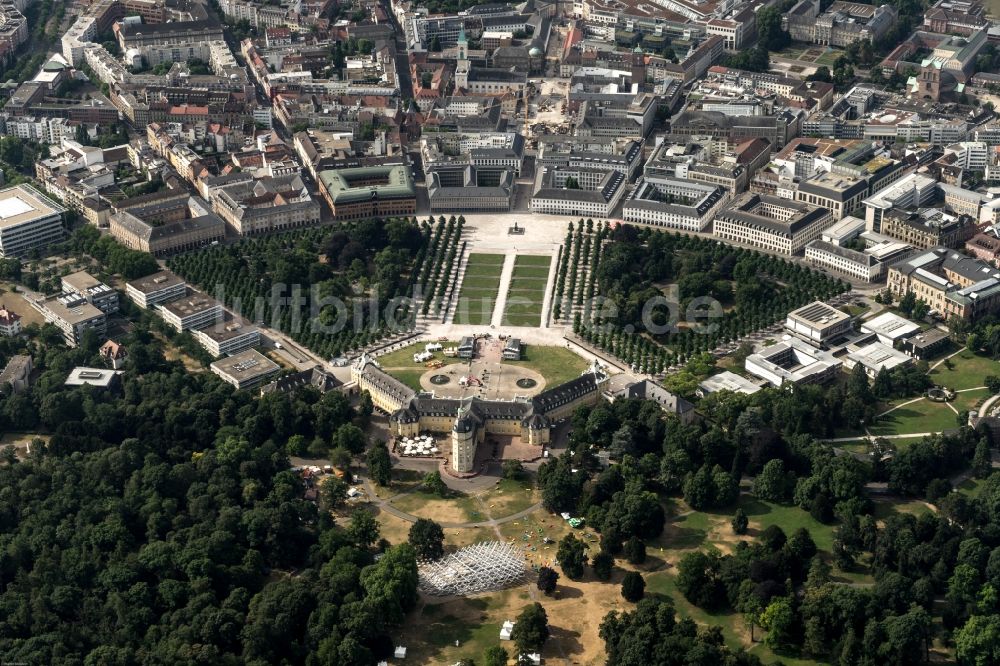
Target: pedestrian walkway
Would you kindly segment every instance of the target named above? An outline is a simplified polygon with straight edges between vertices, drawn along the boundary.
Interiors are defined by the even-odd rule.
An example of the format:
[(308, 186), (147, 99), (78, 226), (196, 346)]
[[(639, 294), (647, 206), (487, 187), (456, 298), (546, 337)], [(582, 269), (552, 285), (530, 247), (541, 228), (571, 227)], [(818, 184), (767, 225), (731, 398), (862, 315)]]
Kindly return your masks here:
[(491, 326), (495, 328), (501, 326), (506, 305), (510, 285), (516, 259), (516, 253), (506, 253), (501, 273), (497, 298), (491, 320)]

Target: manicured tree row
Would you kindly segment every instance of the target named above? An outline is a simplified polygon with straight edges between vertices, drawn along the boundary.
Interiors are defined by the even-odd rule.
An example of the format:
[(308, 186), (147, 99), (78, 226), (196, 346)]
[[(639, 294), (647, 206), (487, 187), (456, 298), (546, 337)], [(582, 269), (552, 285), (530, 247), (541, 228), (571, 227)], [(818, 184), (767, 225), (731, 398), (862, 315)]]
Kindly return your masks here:
[(566, 305), (571, 307), (575, 301), (575, 294), (579, 269), (579, 264), (583, 243), (583, 232), (584, 226), (581, 222), (576, 229), (573, 245), (573, 252), (569, 267), (568, 278), (568, 283), (566, 291)]
[[(567, 273), (569, 269), (569, 262), (573, 247), (574, 225), (571, 221), (569, 225), (567, 235), (562, 250), (561, 261), (557, 278), (555, 298), (553, 299), (554, 305), (554, 319), (560, 319), (562, 315), (563, 296), (565, 292)], [(582, 219), (578, 224), (583, 224)]]
[[(588, 279), (591, 266), (592, 253), (591, 255), (592, 234), (584, 235), (580, 255), (584, 259), (580, 267), (580, 271), (588, 271)], [(588, 280), (584, 280), (582, 276), (578, 280), (575, 297), (574, 301), (576, 305), (582, 305)]]
[(457, 274), (456, 257), (459, 248), (461, 235), (465, 220), (462, 217), (458, 219), (455, 229), (455, 233), (451, 235), (446, 256), (442, 265), (443, 274), (438, 284), (438, 289), (434, 299), (435, 312), (439, 314), (442, 310), (444, 298), (450, 284), (454, 282), (454, 279), (450, 280), (448, 278), (454, 274)]
[(561, 293), (560, 288), (560, 278), (563, 259), (566, 253), (565, 248), (561, 246), (557, 252), (556, 264), (557, 266), (557, 277), (553, 280), (551, 297), (552, 309), (552, 321), (559, 320), (561, 313), (561, 307), (558, 301), (557, 294)]
[(436, 223), (433, 218), (428, 218), (425, 224), (433, 229), (431, 241), (425, 257), (426, 261), (419, 265), (421, 266), (419, 282), (422, 290), (426, 288), (434, 263), (433, 259), (436, 258), (445, 230), (445, 225), (440, 223)]
[(434, 298), (437, 293), (438, 282), (442, 269), (457, 223), (453, 215), (446, 224), (442, 215), (439, 219), (439, 224), (445, 227), (445, 232), (434, 257), (431, 273), (431, 277), (425, 287), (425, 295), (423, 305), (421, 310), (422, 314), (427, 315), (433, 302)]
[[(467, 242), (462, 240), (456, 259), (453, 263), (454, 268), (451, 273), (450, 282), (450, 289), (447, 293), (447, 298), (443, 303), (439, 309), (439, 313), (447, 313), (458, 292), (459, 271), (457, 269), (466, 253), (467, 247)], [(460, 217), (459, 221), (461, 225), (463, 220)]]

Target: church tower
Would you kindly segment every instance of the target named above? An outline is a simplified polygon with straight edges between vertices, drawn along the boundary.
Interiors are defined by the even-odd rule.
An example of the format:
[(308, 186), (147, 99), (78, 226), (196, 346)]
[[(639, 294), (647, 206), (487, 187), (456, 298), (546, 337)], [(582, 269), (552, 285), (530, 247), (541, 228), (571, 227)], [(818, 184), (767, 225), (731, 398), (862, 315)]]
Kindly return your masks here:
[(467, 89), (470, 66), (468, 59), (468, 43), (463, 26), (460, 31), (457, 41), (457, 59), (455, 73), (455, 84), (456, 88)]

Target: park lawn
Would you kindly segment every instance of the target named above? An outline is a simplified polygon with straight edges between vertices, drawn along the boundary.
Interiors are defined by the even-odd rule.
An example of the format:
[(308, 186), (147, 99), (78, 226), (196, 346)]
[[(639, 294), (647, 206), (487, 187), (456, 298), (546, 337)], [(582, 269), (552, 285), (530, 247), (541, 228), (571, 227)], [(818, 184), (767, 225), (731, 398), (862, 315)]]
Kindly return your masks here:
[(938, 433), (958, 428), (956, 413), (946, 403), (937, 403), (922, 399), (904, 406), (899, 407), (880, 417), (869, 429), (873, 436), (886, 435), (928, 433)]
[(523, 365), (538, 372), (545, 378), (547, 386), (552, 387), (557, 386), (581, 375), (588, 368), (588, 363), (582, 358), (564, 347), (538, 346), (528, 344), (523, 347), (521, 361), (505, 361), (504, 364)]
[(498, 265), (502, 266), (505, 260), (506, 255), (502, 254), (478, 253), (470, 253), (467, 265), (471, 266), (476, 265)]
[(933, 514), (934, 512), (926, 503), (920, 500), (903, 500), (878, 498), (873, 501), (874, 506), (872, 515), (879, 521), (884, 521), (893, 515), (904, 514), (910, 514), (918, 517), (925, 514)]
[(761, 642), (765, 632), (759, 627), (755, 628), (754, 636), (755, 642), (751, 644), (748, 630), (740, 614), (732, 610), (713, 612), (699, 608), (690, 603), (676, 587), (674, 571), (657, 572), (646, 576), (646, 594), (658, 594), (672, 598), (678, 618), (689, 618), (703, 626), (719, 626), (727, 645), (732, 648), (742, 647), (759, 658), (765, 663), (779, 663), (789, 666), (816, 666), (821, 663), (813, 660), (799, 659), (784, 655), (777, 655)]
[(391, 484), (387, 487), (383, 487), (373, 482), (372, 483), (375, 493), (379, 498), (386, 499), (398, 494), (408, 492), (413, 490), (423, 482), (424, 474), (418, 471), (394, 468), (391, 474)]
[(522, 587), (473, 598), (449, 598), (442, 602), (436, 599), (426, 601), (407, 617), (398, 644), (408, 646), (407, 663), (424, 664), (451, 664), (463, 658), (482, 658), (483, 652), (489, 647), (500, 644), (499, 635), (501, 621), (497, 619), (491, 620), (490, 615), (498, 618), (497, 611), (513, 604), (526, 605), (530, 599)]
[(988, 357), (965, 350), (950, 358), (951, 369), (947, 368), (945, 363), (942, 363), (929, 373), (930, 378), (937, 384), (956, 390), (985, 386), (984, 379), (987, 375), (1000, 374), (1000, 363)]
[[(425, 363), (413, 363), (413, 354), (424, 351), (427, 341), (422, 341), (407, 346), (403, 348), (375, 358), (382, 368), (414, 390), (421, 390), (420, 379), (428, 370)], [(433, 360), (442, 362), (446, 365), (466, 362), (456, 357), (448, 357), (439, 352), (435, 352)], [(457, 346), (456, 341), (440, 342), (444, 347)]]
[[(417, 364), (413, 362), (413, 355), (425, 351), (425, 346), (432, 341), (424, 340), (376, 357), (376, 361), (384, 368), (407, 367), (423, 367), (423, 363)], [(450, 363), (461, 362), (461, 359), (445, 357), (439, 352), (435, 352), (435, 358), (447, 364)], [(457, 341), (442, 341), (439, 343), (445, 348), (458, 345)]]
[(830, 50), (815, 60), (815, 63), (818, 67), (824, 65), (828, 67), (832, 67), (842, 52), (837, 50)]
[[(810, 534), (819, 550), (832, 552), (834, 526), (821, 523), (813, 518), (808, 512), (794, 505), (787, 506), (756, 499), (748, 495), (741, 495), (737, 505), (743, 509), (750, 520), (750, 527), (762, 530), (773, 525), (777, 525), (790, 537), (794, 531), (800, 528), (805, 528)], [(727, 512), (727, 517), (732, 515), (735, 510)]]
[(387, 370), (391, 375), (409, 387), (416, 391), (422, 390), (420, 382), (421, 376), (428, 370), (425, 368), (393, 368)]
[(500, 518), (518, 513), (529, 508), (539, 500), (539, 496), (535, 489), (533, 479), (526, 474), (523, 479), (501, 479), (495, 489), (479, 494), (479, 498), (486, 506), (492, 518)]
[(516, 268), (510, 283), (510, 290), (526, 290), (531, 291), (536, 290), (540, 290), (544, 291), (547, 279), (534, 277), (526, 277), (519, 274)]
[(975, 498), (980, 495), (984, 488), (984, 480), (974, 479), (968, 479), (958, 486), (957, 490), (971, 498)]
[[(503, 324), (508, 326), (527, 325), (539, 326), (542, 308), (542, 303), (510, 303), (505, 309)], [(529, 322), (534, 323), (522, 324), (517, 324), (516, 321)]]
[(951, 404), (959, 411), (970, 411), (978, 406), (987, 398), (991, 395), (990, 391), (984, 387), (979, 389), (967, 390), (956, 394), (956, 398)]

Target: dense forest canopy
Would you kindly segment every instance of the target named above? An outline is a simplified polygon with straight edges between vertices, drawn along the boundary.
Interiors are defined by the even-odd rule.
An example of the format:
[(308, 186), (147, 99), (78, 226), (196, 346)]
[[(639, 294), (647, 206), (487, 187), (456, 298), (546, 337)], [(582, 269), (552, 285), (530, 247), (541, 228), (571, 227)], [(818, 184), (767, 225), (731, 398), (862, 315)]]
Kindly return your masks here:
[(330, 442), (338, 430), (359, 418), (343, 394), (305, 389), (292, 395), (273, 394), (263, 398), (235, 390), (209, 373), (189, 374), (179, 362), (165, 361), (159, 344), (140, 326), (122, 340), (131, 354), (120, 393), (62, 386), (73, 365), (95, 362), (93, 341), (68, 351), (45, 329), (23, 350), (7, 339), (0, 341), (0, 354), (31, 350), (42, 375), (30, 390), (0, 399), (0, 413), (6, 427), (39, 428), (52, 434), (50, 442), (17, 463), (10, 454), (0, 468), (0, 651), (5, 661), (33, 664), (353, 664), (369, 666), (392, 649), (389, 634), (416, 599), (415, 553), (405, 544), (392, 548), (375, 564), (376, 523), (364, 510), (343, 527), (303, 498), (302, 481), (290, 471), (284, 442), (297, 436)]

